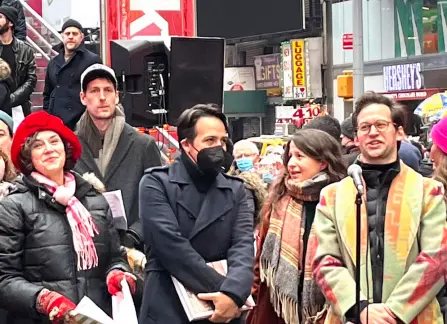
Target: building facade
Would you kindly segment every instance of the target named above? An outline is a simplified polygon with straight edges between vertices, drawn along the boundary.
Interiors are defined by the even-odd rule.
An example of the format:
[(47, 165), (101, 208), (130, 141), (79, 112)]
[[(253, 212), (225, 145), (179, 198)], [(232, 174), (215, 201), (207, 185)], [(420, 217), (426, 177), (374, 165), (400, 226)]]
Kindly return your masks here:
[[(369, 90), (383, 93), (396, 100), (401, 102), (411, 110), (415, 108), (417, 104), (427, 97), (437, 92), (444, 91), (447, 87), (447, 80), (444, 76), (447, 68), (447, 0), (363, 0), (363, 6), (364, 83), (365, 92)], [(352, 69), (353, 51), (348, 49), (343, 49), (343, 37), (353, 32), (352, 2), (357, 0), (333, 1), (332, 14), (333, 37), (334, 89), (338, 88), (336, 76), (343, 74), (343, 71)], [(334, 116), (341, 120), (347, 117), (352, 111), (352, 102), (348, 102), (334, 94)]]

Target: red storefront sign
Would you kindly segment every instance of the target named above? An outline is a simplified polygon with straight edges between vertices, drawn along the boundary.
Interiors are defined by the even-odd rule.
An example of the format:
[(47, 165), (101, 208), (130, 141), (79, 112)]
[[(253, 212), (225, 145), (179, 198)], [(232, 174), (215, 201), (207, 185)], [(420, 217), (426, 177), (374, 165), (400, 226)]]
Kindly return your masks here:
[(347, 34), (343, 34), (342, 39), (343, 43), (343, 49), (346, 50), (352, 50), (353, 48), (353, 34), (351, 33), (345, 33)]
[(107, 0), (107, 22), (108, 40), (143, 38), (149, 36), (185, 36), (194, 37), (196, 33), (195, 23), (196, 19), (195, 14), (195, 0), (169, 0), (165, 1), (153, 0)]
[(391, 92), (385, 93), (381, 94), (395, 101), (410, 101), (412, 100), (421, 101), (437, 93), (446, 91), (444, 89), (432, 88), (430, 89), (413, 90), (407, 91)]

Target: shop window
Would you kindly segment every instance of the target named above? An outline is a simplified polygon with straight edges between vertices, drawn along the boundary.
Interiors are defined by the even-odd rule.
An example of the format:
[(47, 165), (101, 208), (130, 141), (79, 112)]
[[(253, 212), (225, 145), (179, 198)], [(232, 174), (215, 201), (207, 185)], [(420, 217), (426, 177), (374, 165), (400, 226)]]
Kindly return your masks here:
[(395, 51), (396, 57), (401, 57), (445, 52), (445, 48), (444, 35), (447, 31), (446, 17), (447, 11), (447, 0), (395, 0)]
[(438, 8), (438, 0), (424, 0), (422, 14), (423, 41), (423, 54), (438, 53), (438, 21), (439, 17)]

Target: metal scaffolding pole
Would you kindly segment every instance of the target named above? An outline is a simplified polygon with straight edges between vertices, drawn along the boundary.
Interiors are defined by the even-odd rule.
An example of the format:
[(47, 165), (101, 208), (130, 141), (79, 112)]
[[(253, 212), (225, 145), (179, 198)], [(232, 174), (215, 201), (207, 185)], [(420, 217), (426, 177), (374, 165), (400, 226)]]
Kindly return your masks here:
[(104, 64), (107, 64), (108, 60), (108, 45), (107, 24), (107, 0), (100, 0), (100, 51), (102, 60)]
[(364, 92), (364, 63), (363, 40), (363, 0), (352, 0), (353, 12), (353, 82), (353, 86), (354, 98), (355, 100), (361, 96)]
[(327, 107), (329, 112), (333, 115), (334, 91), (333, 86), (334, 82), (333, 69), (333, 45), (332, 22), (332, 0), (325, 0), (323, 4), (323, 23), (324, 45), (324, 62), (325, 66), (324, 77), (326, 100)]

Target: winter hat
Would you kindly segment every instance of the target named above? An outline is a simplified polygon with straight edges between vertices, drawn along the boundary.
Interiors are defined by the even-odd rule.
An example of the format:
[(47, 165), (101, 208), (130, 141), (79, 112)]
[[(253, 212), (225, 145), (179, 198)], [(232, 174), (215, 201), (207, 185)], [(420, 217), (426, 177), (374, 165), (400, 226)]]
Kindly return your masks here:
[(43, 131), (53, 131), (59, 135), (64, 140), (70, 144), (72, 149), (72, 156), (75, 161), (78, 160), (81, 155), (82, 150), (81, 145), (77, 137), (58, 117), (51, 115), (44, 111), (38, 111), (27, 116), (19, 125), (14, 135), (11, 148), (11, 158), (14, 165), (21, 173), (23, 171), (20, 166), (20, 154), (23, 146), (28, 138), (38, 132)]
[(82, 91), (85, 91), (89, 82), (99, 78), (104, 78), (108, 79), (114, 83), (116, 90), (118, 83), (117, 78), (116, 78), (114, 70), (107, 66), (102, 64), (94, 64), (90, 66), (82, 73), (80, 81), (81, 81), (81, 87)]
[(5, 112), (0, 110), (0, 121), (4, 122), (7, 126), (10, 133), (11, 138), (13, 134), (13, 129), (14, 123), (12, 117)]
[(61, 32), (63, 32), (66, 28), (70, 27), (74, 27), (79, 29), (82, 33), (83, 32), (83, 28), (81, 24), (77, 21), (73, 19), (69, 19), (63, 24)]
[(436, 124), (433, 127), (430, 135), (434, 144), (436, 144), (441, 150), (443, 152), (447, 155), (447, 118), (443, 118)]
[(14, 7), (8, 6), (0, 6), (0, 13), (4, 15), (14, 26), (15, 27), (17, 23), (18, 19), (18, 12)]
[(355, 135), (354, 134), (354, 128), (351, 117), (347, 118), (341, 123), (341, 134), (346, 137), (352, 140), (354, 140)]

